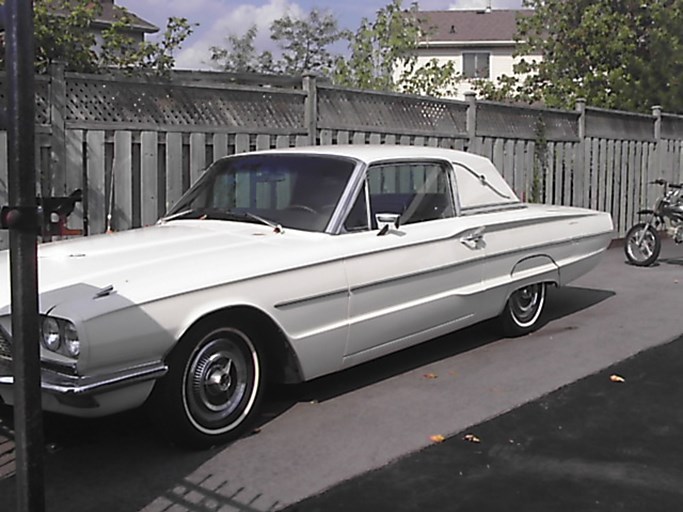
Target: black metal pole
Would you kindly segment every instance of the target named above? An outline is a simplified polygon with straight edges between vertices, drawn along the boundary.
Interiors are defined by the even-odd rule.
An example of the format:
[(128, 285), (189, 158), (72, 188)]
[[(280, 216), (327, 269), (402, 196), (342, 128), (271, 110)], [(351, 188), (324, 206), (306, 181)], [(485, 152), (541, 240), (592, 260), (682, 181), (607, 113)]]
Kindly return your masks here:
[(21, 512), (42, 512), (45, 508), (43, 458), (44, 451), (40, 382), (39, 325), (37, 290), (37, 266), (35, 140), (35, 102), (33, 2), (29, 0), (5, 0), (5, 31), (8, 90), (7, 108), (9, 181), (10, 206), (17, 208), (19, 215), (29, 217), (10, 230), (11, 297), (15, 403), (14, 408), (17, 490), (17, 510)]

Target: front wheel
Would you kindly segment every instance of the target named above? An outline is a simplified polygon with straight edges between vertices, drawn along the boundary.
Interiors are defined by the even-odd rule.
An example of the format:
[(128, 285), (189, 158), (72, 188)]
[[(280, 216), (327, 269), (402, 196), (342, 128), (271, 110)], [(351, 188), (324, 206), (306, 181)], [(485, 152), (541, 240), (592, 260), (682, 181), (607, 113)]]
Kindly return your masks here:
[(150, 406), (153, 417), (165, 435), (172, 441), (187, 447), (202, 448), (220, 444), (236, 439), (248, 429), (257, 415), (264, 390), (264, 358), (256, 340), (252, 338), (248, 329), (238, 323), (228, 324), (209, 323), (192, 329), (182, 338), (168, 359), (169, 371), (156, 385), (151, 397)]
[(640, 223), (635, 225), (627, 232), (625, 240), (624, 249), (625, 255), (629, 263), (636, 266), (648, 266), (654, 263), (657, 259), (660, 253), (661, 247), (661, 239), (659, 234), (655, 228), (649, 224), (645, 223)]
[(536, 283), (519, 289), (511, 294), (500, 317), (504, 334), (510, 337), (522, 336), (531, 332), (538, 328), (542, 312), (545, 304), (546, 292), (547, 287), (545, 283)]

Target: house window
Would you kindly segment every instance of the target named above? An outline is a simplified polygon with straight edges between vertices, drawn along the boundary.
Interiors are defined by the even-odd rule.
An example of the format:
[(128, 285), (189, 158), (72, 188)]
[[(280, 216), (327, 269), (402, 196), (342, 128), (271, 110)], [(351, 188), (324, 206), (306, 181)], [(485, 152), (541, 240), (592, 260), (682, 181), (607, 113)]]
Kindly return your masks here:
[(469, 53), (463, 53), (463, 66), (462, 73), (464, 78), (490, 78), (490, 53), (486, 52), (471, 52)]

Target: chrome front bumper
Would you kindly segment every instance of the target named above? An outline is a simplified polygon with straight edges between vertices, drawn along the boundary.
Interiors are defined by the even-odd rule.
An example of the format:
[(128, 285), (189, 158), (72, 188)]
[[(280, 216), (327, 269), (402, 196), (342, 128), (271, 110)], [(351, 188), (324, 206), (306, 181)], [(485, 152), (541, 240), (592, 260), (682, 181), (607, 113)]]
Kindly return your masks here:
[[(47, 366), (46, 362), (42, 362), (41, 377), (41, 387), (43, 392), (56, 395), (58, 400), (68, 402), (72, 405), (79, 403), (77, 398), (84, 398), (110, 391), (142, 382), (160, 378), (168, 372), (168, 367), (162, 362), (154, 362), (136, 366), (103, 375), (91, 376), (70, 375)], [(0, 357), (0, 386), (14, 386), (14, 379), (11, 359), (4, 357)], [(82, 407), (92, 407), (88, 401), (83, 401)]]

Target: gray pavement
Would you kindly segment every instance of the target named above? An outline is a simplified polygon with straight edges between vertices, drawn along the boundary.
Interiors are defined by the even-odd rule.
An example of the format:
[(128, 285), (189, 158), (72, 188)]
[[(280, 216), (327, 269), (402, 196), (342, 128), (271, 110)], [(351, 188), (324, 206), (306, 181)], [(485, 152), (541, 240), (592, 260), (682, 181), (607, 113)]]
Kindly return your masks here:
[[(302, 385), (276, 390), (258, 433), (242, 439), (229, 446), (197, 454), (185, 454), (162, 444), (149, 433), (133, 433), (123, 420), (88, 423), (89, 434), (78, 436), (47, 430), (48, 437), (62, 437), (64, 447), (47, 462), (56, 475), (48, 479), (49, 510), (68, 511), (92, 510), (197, 511), (221, 510), (263, 511), (281, 508), (317, 494), (334, 485), (430, 445), (432, 435), (449, 436), (501, 414), (646, 349), (666, 343), (683, 333), (680, 301), (683, 296), (683, 248), (666, 241), (660, 264), (649, 269), (626, 266), (620, 246), (609, 251), (596, 269), (573, 284), (551, 294), (544, 328), (531, 335), (514, 340), (500, 339), (491, 323), (476, 326), (345, 372)], [(71, 420), (56, 430), (87, 430)], [(116, 456), (133, 456), (126, 473)], [(111, 499), (112, 488), (128, 490), (116, 501)], [(89, 474), (86, 466), (96, 460), (100, 474)], [(68, 498), (83, 491), (83, 478), (89, 485), (86, 497)], [(10, 492), (7, 480), (0, 482), (0, 496)], [(68, 478), (72, 470), (82, 479)], [(132, 453), (124, 444), (136, 447)]]

